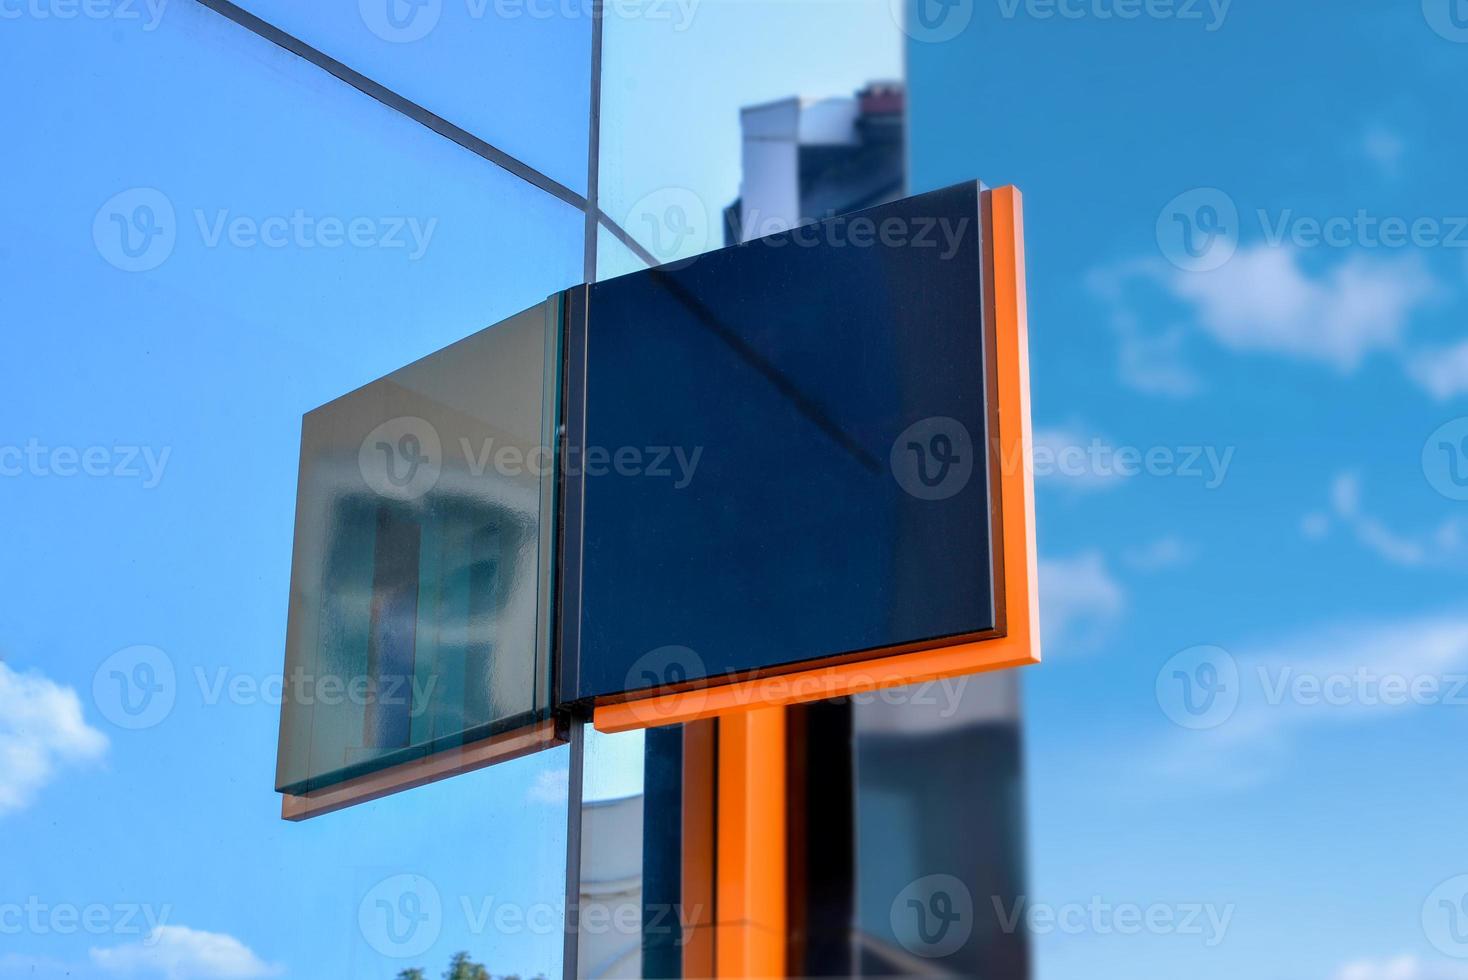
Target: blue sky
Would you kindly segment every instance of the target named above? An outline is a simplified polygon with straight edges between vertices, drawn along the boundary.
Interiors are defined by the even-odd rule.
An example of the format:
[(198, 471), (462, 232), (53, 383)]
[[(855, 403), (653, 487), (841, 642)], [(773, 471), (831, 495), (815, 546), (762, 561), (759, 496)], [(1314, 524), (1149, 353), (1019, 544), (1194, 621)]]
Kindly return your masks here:
[[(1462, 696), (1451, 696), (1468, 656), (1461, 504), (1441, 442), (1459, 444), (1464, 402), (1464, 189), (1451, 175), (1462, 135), (1451, 119), (1468, 51), (1444, 4), (1236, 4), (1223, 15), (1104, 17), (1118, 5), (1078, 3), (1051, 17), (1045, 4), (979, 5), (957, 39), (909, 45), (918, 186), (942, 184), (977, 170), (990, 183), (1019, 183), (1026, 196), (1035, 421), (1041, 446), (1159, 449), (1202, 447), (1229, 461), (1194, 478), (1167, 464), (1127, 478), (1093, 455), (1039, 482), (1039, 530), (1048, 663), (1026, 675), (1034, 900), (1056, 908), (1092, 902), (1232, 907), (1232, 920), (1217, 945), (1163, 931), (1132, 936), (1093, 926), (1039, 937), (1041, 977), (1228, 976), (1416, 979), (1465, 976), (1464, 949), (1446, 939), (1439, 884), (1463, 873), (1468, 843), (1453, 816), (1466, 787), (1447, 751), (1462, 733)], [(1177, 672), (1199, 683), (1205, 663), (1236, 685), (1211, 716), (1183, 710)], [(978, 124), (941, 125), (943, 93), (983, 92)], [(1382, 676), (1423, 684), (1407, 701), (1382, 687)]]
[[(971, 178), (1017, 183), (1026, 194), (1035, 423), (1049, 469), (1038, 490), (1047, 662), (1025, 676), (1033, 904), (1064, 910), (1101, 904), (1228, 913), (1220, 941), (1160, 929), (1129, 936), (1096, 921), (1037, 938), (1042, 979), (1164, 976), (1416, 980), (1468, 978), (1440, 901), (1461, 899), (1468, 849), (1460, 815), (1468, 781), (1452, 763), (1468, 695), (1453, 688), (1468, 668), (1467, 543), (1450, 445), (1468, 434), (1468, 341), (1461, 108), (1468, 47), (1445, 2), (1155, 5), (1124, 19), (1113, 2), (958, 2), (962, 27), (942, 41), (902, 37), (886, 3), (703, 2), (686, 18), (625, 17), (608, 22), (602, 202), (618, 218), (669, 187), (691, 192), (711, 217), (738, 192), (738, 107), (788, 94), (835, 95), (907, 70), (913, 87), (915, 187)], [(259, 685), (280, 671), (300, 414), (581, 277), (580, 215), (195, 5), (78, 8), (36, 0), (0, 25), (6, 200), (5, 284), (0, 499), (11, 518), (0, 567), (0, 929), (0, 975), (387, 976), (398, 966), (358, 916), (383, 882), (442, 903), (442, 930), (421, 958), (431, 969), (467, 945), (502, 972), (556, 972), (559, 938), (536, 928), (475, 928), (486, 901), (529, 912), (558, 899), (565, 757), (555, 752), (302, 826), (281, 824), (272, 787), (277, 710), (266, 696), (210, 697), (220, 677)], [(442, 26), (419, 44), (376, 37), (355, 3), (305, 8), (262, 1), (254, 9), (583, 191), (585, 19), (487, 16), (445, 0)], [(118, 653), (175, 671), (172, 709), (136, 731), (98, 673)], [(174, 215), (172, 249), (151, 269), (107, 243), (109, 201)], [(300, 212), (317, 224), (278, 248), (213, 233), (238, 218), (245, 231)], [(1189, 713), (1177, 674), (1232, 687), (1207, 713)], [(361, 245), (331, 245), (323, 219), (363, 220)], [(1117, 474), (1119, 450), (1158, 451), (1150, 473)], [(1363, 673), (1424, 685), (1399, 705)], [(1388, 248), (1382, 219), (1399, 219), (1414, 242)]]

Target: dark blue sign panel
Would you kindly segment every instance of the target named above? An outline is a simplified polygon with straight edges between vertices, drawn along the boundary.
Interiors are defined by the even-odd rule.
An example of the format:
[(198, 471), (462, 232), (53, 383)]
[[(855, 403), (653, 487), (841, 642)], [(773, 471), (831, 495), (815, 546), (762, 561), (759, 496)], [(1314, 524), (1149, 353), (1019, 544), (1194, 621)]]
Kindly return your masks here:
[(993, 635), (996, 623), (988, 445), (992, 394), (987, 390), (983, 247), (979, 186), (971, 183), (908, 199), (577, 290), (569, 302), (559, 702), (582, 701), (777, 672), (815, 661), (870, 656), (944, 640)]

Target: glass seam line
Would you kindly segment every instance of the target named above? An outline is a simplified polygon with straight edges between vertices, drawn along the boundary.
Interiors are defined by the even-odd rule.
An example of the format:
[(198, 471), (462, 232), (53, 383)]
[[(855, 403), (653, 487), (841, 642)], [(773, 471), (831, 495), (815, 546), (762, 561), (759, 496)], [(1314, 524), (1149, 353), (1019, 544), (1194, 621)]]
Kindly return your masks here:
[(196, 0), (203, 6), (324, 70), (361, 92), (538, 188), (585, 212), (589, 206), (586, 198), (511, 155), (427, 109), (349, 67), (299, 39), (227, 0)]
[(649, 267), (654, 267), (664, 263), (657, 258), (628, 232), (604, 212), (599, 207), (596, 212), (598, 220), (602, 225)]
[[(199, 4), (326, 71), (352, 87), (543, 191), (588, 214), (595, 214), (597, 221), (650, 267), (661, 264), (655, 256), (599, 207), (591, 205), (586, 198), (493, 145), (343, 64), (297, 38), (227, 0), (196, 0)], [(599, 127), (598, 118), (591, 125)]]
[(603, 25), (602, 0), (592, 0), (592, 31), (590, 59), (589, 122), (587, 165), (587, 204), (584, 210), (584, 261), (583, 278), (588, 283), (596, 281), (598, 258), (599, 183), (600, 125)]

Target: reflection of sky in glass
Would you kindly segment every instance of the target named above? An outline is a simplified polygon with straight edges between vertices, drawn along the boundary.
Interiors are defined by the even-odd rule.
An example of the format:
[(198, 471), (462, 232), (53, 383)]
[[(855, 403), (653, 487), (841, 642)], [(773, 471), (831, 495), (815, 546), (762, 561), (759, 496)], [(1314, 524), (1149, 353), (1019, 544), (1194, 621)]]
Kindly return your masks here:
[[(8, 598), (0, 650), (15, 670), (33, 669), (82, 693), (84, 717), (111, 741), (102, 763), (51, 783), (32, 806), (0, 815), (0, 903), (35, 897), (51, 906), (138, 903), (165, 910), (168, 926), (235, 937), (257, 957), (296, 976), (388, 976), (411, 964), (438, 975), (455, 949), (469, 949), (501, 972), (557, 974), (565, 824), (565, 749), (300, 825), (283, 824), (271, 785), (279, 718), (276, 698), (256, 687), (281, 673), (301, 413), (536, 302), (581, 277), (582, 216), (199, 6), (170, 3), (156, 31), (106, 21), (6, 21), (0, 77), (15, 97), (5, 115), (10, 181), (6, 224), (30, 229), (26, 248), (5, 246), (7, 378), (0, 395), (7, 441), (55, 446), (143, 446), (169, 454), (156, 488), (122, 477), (0, 480), (0, 504), (29, 518), (13, 528), (0, 567)], [(443, 896), (442, 937), (417, 960), (398, 962), (374, 949), (358, 909), (378, 883), (405, 873), (426, 876)], [(91, 698), (93, 670), (113, 651), (141, 642), (164, 650), (177, 678), (174, 707), (156, 726), (129, 732), (108, 720), (123, 715)], [(173, 246), (149, 272), (121, 272), (128, 255), (91, 232), (103, 202), (133, 187), (157, 190), (117, 211), (127, 224), (145, 203), (164, 221), (160, 197), (173, 212)], [(27, 932), (0, 940), (0, 976), (18, 962), (89, 977), (105, 973), (89, 952), (136, 946), (141, 934)], [(285, 224), (286, 247), (230, 243), (229, 222), (293, 217), (368, 223), (366, 243), (328, 245), (329, 227)], [(554, 907), (553, 934), (466, 924), (461, 898)], [(132, 251), (149, 259), (143, 225), (130, 225)], [(427, 236), (420, 256), (406, 224), (411, 217)], [(192, 933), (170, 933), (163, 950), (186, 946)], [(386, 238), (397, 223), (405, 248)]]
[[(467, 950), (496, 970), (559, 975), (565, 842), (565, 786), (568, 749), (561, 748), (280, 830), (281, 873), (291, 884), (289, 899), (275, 904), (280, 938), (301, 951), (290, 958), (293, 975), (392, 976), (406, 966), (421, 965), (434, 977), (456, 951)], [(431, 915), (432, 895), (439, 899), (440, 913), (413, 926), (409, 915), (420, 892)]]
[(642, 793), (643, 787), (643, 764), (644, 734), (641, 730), (608, 735), (588, 728), (585, 753), (586, 761), (583, 792), (585, 801), (612, 800)]
[(590, 81), (591, 19), (582, 13), (580, 4), (484, 0), (352, 0), (348, 2), (302, 3), (291, 0), (246, 0), (240, 5), (376, 81), (525, 162), (580, 194), (585, 191)]
[[(469, 949), (496, 973), (558, 974), (561, 937), (530, 925), (494, 926), (500, 906), (542, 920), (547, 902), (559, 929), (567, 764), (564, 748), (296, 826), (283, 823), (271, 787), (278, 719), (276, 702), (251, 690), (281, 672), (300, 420), (303, 412), (536, 302), (582, 277), (581, 216), (203, 8), (171, 3), (154, 31), (128, 21), (18, 18), (0, 36), (0, 76), (9, 90), (7, 227), (25, 229), (26, 243), (5, 245), (8, 378), (0, 393), (8, 440), (83, 447), (139, 445), (169, 454), (156, 488), (128, 478), (0, 480), (0, 503), (17, 515), (0, 566), (7, 595), (0, 649), (10, 665), (82, 692), (84, 717), (110, 739), (101, 764), (60, 770), (32, 805), (0, 814), (1, 902), (32, 895), (50, 905), (139, 902), (166, 912), (167, 952), (211, 934), (234, 937), (257, 962), (299, 976), (390, 976), (410, 965), (438, 974), (454, 950)], [(621, 150), (606, 191), (664, 178), (676, 132), (677, 181), (699, 187), (719, 207), (737, 192), (738, 106), (755, 99), (807, 90), (844, 92), (898, 67), (896, 40), (884, 35), (884, 63), (869, 70), (871, 44), (825, 47), (835, 7), (756, 4), (737, 12), (708, 5), (720, 28), (679, 36), (688, 53), (662, 65), (661, 39), (617, 35), (622, 66), (607, 77), (623, 107), (640, 90), (638, 116), (606, 125)], [(481, 38), (451, 33), (410, 51), (332, 48), (331, 38), (372, 46), (346, 15), (292, 9), (308, 39), (358, 68), (382, 67), (438, 111), (579, 188), (584, 128), (549, 123), (575, 111), (585, 89), (584, 51), (573, 24), (541, 28), (513, 58), (472, 61), (460, 47), (424, 68), (423, 53)], [(118, 706), (90, 697), (94, 670), (110, 653), (135, 644), (155, 645), (174, 668), (176, 700), (160, 724), (132, 732), (112, 724)], [(135, 934), (26, 934), (6, 938), (0, 975), (94, 975), (144, 953)], [(641, 736), (588, 739), (587, 798), (614, 799), (640, 790)], [(688, 74), (701, 58), (768, 51), (773, 42), (804, 54), (783, 68), (700, 72), (696, 96)], [(434, 943), (406, 959), (382, 953), (384, 937), (425, 938), (407, 927), (431, 895), (441, 900)], [(330, 220), (369, 219), (365, 244), (330, 244)], [(778, 8), (785, 28), (770, 42), (763, 17)], [(285, 234), (283, 248), (252, 242), (249, 231)], [(173, 236), (150, 235), (172, 214)], [(546, 77), (525, 83), (522, 62)]]

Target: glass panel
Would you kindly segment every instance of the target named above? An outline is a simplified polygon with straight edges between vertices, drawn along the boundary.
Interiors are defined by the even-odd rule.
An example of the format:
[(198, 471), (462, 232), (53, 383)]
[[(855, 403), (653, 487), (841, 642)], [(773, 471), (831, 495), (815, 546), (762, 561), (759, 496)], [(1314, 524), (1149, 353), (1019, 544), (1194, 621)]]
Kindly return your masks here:
[(303, 431), (286, 668), (290, 684), (283, 710), (278, 789), (297, 795), (464, 744), (535, 726), (550, 717), (549, 656), (554, 469), (551, 454), (556, 414), (558, 304), (551, 299), (307, 414)]
[(590, 92), (591, 29), (590, 0), (334, 0), (306, 3), (295, 0), (242, 0), (241, 6), (359, 72), (441, 116), (582, 194), (586, 193)]
[[(0, 764), (2, 900), (89, 914), (90, 927), (67, 930), (26, 928), (0, 937), (0, 962), (24, 975), (390, 977), (411, 966), (437, 977), (461, 948), (499, 974), (559, 974), (564, 877), (565, 753), (559, 749), (301, 825), (284, 824), (273, 788), (302, 413), (535, 303), (581, 278), (583, 215), (195, 4), (169, 4), (161, 22), (17, 17), (0, 29), (0, 80), (7, 92), (5, 225), (35, 233), (5, 252), (5, 382), (0, 388), (1, 446), (34, 446), (34, 466), (0, 480), (0, 508), (12, 516), (0, 554), (3, 713), (58, 735), (35, 781), (13, 796), (15, 767)], [(372, 889), (403, 872), (431, 879), (443, 903), (438, 938), (414, 956), (380, 953), (383, 906), (408, 914), (416, 900)]]

